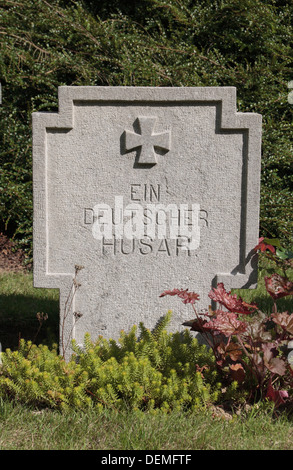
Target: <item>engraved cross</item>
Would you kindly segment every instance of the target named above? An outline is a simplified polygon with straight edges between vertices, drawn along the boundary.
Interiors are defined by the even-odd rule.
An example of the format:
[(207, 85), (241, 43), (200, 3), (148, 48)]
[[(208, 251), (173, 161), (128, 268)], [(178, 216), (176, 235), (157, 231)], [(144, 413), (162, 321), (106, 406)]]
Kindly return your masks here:
[(170, 150), (170, 131), (167, 131), (157, 134), (153, 132), (157, 118), (155, 117), (151, 117), (139, 116), (137, 120), (139, 127), (139, 133), (128, 131), (125, 132), (125, 144), (126, 150), (130, 151), (138, 148), (138, 159), (137, 163), (142, 165), (146, 164), (151, 165), (155, 165), (157, 162), (155, 148), (160, 150), (165, 153)]

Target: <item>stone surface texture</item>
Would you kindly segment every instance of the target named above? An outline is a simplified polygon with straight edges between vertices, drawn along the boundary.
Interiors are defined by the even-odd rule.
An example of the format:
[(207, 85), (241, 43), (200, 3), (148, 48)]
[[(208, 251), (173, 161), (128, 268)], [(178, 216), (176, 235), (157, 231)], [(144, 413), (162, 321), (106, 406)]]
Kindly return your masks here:
[[(241, 113), (236, 111), (236, 91), (235, 87), (179, 88), (118, 87), (63, 87), (59, 88), (59, 113), (33, 113), (34, 242), (34, 286), (60, 289), (60, 337), (67, 345), (72, 337), (82, 344), (85, 332), (89, 332), (94, 340), (99, 335), (117, 339), (121, 329), (128, 331), (132, 325), (142, 322), (149, 328), (153, 328), (161, 316), (171, 309), (173, 313), (170, 330), (181, 331), (182, 323), (193, 316), (192, 308), (176, 297), (158, 297), (167, 289), (182, 288), (197, 292), (200, 296), (197, 306), (199, 310), (207, 308), (210, 302), (208, 294), (212, 286), (223, 281), (226, 288), (255, 288), (257, 277), (257, 260), (253, 250), (258, 241), (261, 141), (261, 116), (253, 113)], [(146, 209), (149, 204), (174, 205), (179, 208), (195, 206), (196, 210), (196, 242), (193, 249), (184, 248), (184, 237), (157, 239), (150, 237), (118, 238), (98, 238), (101, 216), (96, 207), (114, 208), (118, 198), (125, 206), (133, 204)], [(74, 279), (76, 265), (83, 266)], [(144, 211), (146, 227), (148, 219)]]

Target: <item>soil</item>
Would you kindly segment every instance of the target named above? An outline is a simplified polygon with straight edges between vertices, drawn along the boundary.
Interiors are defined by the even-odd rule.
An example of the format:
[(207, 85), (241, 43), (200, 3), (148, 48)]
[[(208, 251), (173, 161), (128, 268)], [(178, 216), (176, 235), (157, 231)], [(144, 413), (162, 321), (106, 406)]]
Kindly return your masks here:
[(15, 243), (11, 240), (4, 234), (0, 232), (0, 272), (26, 272), (29, 267), (24, 265), (25, 258), (24, 254), (21, 250), (16, 248)]

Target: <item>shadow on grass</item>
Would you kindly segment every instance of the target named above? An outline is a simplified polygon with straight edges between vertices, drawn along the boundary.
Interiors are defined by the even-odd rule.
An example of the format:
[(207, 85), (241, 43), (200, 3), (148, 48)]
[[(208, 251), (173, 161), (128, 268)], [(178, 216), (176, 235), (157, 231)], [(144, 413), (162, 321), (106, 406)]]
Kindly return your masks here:
[[(274, 309), (274, 303), (272, 298), (268, 295), (267, 296), (261, 295), (257, 295), (253, 298), (253, 302), (258, 306), (259, 310), (260, 310), (269, 315), (269, 314), (273, 313)], [(288, 297), (281, 298), (276, 301), (277, 308), (278, 312), (284, 312), (293, 313), (292, 304), (292, 296), (288, 296)]]
[[(59, 343), (59, 301), (57, 300), (42, 298), (37, 298), (33, 296), (18, 294), (0, 295), (0, 341), (3, 352), (7, 347), (13, 350), (18, 349), (19, 339), (32, 340), (37, 344), (46, 344), (50, 347), (55, 343)], [(48, 319), (44, 321), (40, 330), (36, 338), (35, 337), (40, 325), (37, 317), (37, 313), (48, 313)]]

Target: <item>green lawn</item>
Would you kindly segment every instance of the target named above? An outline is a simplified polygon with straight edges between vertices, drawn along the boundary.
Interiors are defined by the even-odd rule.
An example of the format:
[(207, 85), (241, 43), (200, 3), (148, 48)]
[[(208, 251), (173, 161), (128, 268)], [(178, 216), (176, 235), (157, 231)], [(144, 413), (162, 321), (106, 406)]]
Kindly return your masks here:
[[(260, 264), (259, 271), (257, 289), (236, 289), (232, 291), (241, 296), (244, 300), (248, 302), (252, 302), (256, 303), (260, 310), (268, 314), (272, 312), (273, 302), (272, 298), (267, 292), (265, 287), (264, 276), (270, 276), (277, 271), (280, 275), (284, 275), (281, 269), (276, 269), (274, 264), (270, 263), (263, 259)], [(292, 296), (287, 296), (289, 297), (284, 297), (277, 300), (278, 311), (282, 312), (285, 311), (293, 312)], [(292, 280), (293, 274), (293, 269), (287, 269), (287, 274)]]
[(38, 411), (5, 402), (0, 405), (0, 450), (154, 450), (227, 450), (293, 450), (293, 423), (281, 418), (275, 419), (262, 410), (255, 408), (248, 412), (246, 416), (235, 416), (229, 420), (212, 417), (211, 413), (203, 411), (198, 413), (188, 414), (173, 412), (169, 414), (160, 414), (155, 416), (141, 412), (117, 412), (107, 410), (101, 414), (93, 413), (72, 412), (63, 414), (48, 410)]
[(55, 289), (41, 289), (33, 287), (33, 275), (30, 273), (0, 273), (0, 342), (2, 346), (2, 351), (8, 348), (14, 349), (18, 347), (19, 337), (23, 338), (27, 340), (32, 340), (35, 336), (39, 327), (39, 323), (36, 316), (38, 312), (48, 313), (48, 319), (43, 325), (36, 339), (36, 343), (44, 343), (49, 345), (58, 342), (59, 316), (59, 291)]

